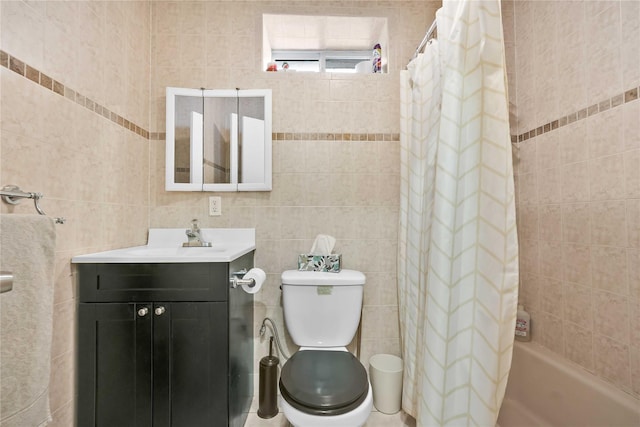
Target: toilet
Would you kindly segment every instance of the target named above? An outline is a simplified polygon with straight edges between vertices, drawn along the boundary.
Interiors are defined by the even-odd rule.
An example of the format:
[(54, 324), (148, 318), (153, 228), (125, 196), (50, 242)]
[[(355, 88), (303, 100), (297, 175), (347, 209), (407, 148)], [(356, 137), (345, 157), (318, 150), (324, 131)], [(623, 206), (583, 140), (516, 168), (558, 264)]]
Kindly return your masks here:
[(372, 410), (373, 404), (372, 392), (365, 367), (346, 348), (355, 335), (360, 321), (365, 275), (358, 271), (342, 269), (339, 273), (289, 270), (282, 273), (282, 296), (285, 323), (290, 336), (300, 349), (290, 357), (282, 367), (279, 385), (280, 390), (279, 405), (287, 420), (295, 427), (320, 427), (324, 426), (357, 427), (364, 425)]

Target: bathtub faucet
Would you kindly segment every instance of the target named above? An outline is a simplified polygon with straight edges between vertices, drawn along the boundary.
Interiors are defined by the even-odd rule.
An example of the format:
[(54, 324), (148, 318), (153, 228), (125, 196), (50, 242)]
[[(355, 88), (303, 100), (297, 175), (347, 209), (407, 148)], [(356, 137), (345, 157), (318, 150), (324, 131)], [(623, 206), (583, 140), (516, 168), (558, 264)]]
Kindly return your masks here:
[(188, 241), (183, 243), (183, 247), (210, 247), (212, 246), (211, 242), (207, 242), (202, 238), (201, 231), (199, 227), (197, 218), (192, 220), (191, 228), (186, 230), (185, 233), (187, 235)]

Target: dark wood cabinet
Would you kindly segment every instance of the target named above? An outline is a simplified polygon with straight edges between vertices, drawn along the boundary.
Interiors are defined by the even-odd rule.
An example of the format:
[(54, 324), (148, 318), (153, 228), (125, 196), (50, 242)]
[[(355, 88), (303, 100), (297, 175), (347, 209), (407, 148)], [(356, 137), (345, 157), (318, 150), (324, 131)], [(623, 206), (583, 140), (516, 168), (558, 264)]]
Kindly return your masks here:
[(77, 427), (242, 427), (246, 418), (253, 393), (253, 296), (238, 289), (229, 289), (229, 272), (252, 267), (252, 253), (232, 263), (198, 264), (176, 264), (178, 273), (170, 268), (171, 264), (79, 264), (78, 377)]
[(93, 426), (151, 426), (152, 388), (151, 373), (152, 339), (151, 316), (138, 319), (136, 315), (136, 304), (79, 304), (78, 387), (78, 427)]

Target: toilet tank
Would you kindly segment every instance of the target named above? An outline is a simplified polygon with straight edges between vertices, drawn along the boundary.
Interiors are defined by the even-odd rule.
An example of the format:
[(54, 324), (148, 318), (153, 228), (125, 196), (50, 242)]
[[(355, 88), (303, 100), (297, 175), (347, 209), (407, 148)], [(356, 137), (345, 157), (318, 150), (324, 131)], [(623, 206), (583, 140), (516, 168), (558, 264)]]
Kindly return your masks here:
[(282, 293), (285, 323), (288, 331), (294, 342), (299, 346), (312, 347), (338, 347), (347, 346), (353, 338), (357, 330), (360, 318), (363, 296), (363, 287), (366, 279), (364, 274), (358, 271), (350, 270), (342, 270), (338, 273), (289, 270), (282, 273)]

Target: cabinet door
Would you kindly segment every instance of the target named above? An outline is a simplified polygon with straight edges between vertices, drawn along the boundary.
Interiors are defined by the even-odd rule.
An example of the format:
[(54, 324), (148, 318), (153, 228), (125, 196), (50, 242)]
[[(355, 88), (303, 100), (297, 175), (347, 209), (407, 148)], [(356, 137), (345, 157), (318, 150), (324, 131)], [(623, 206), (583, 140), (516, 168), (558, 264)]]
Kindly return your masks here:
[(200, 302), (194, 303), (181, 302), (177, 303), (154, 303), (153, 310), (154, 323), (153, 384), (153, 427), (203, 427), (226, 426), (228, 422), (228, 357), (227, 307), (225, 302)]
[(78, 379), (78, 426), (89, 427), (151, 427), (151, 395), (152, 317), (150, 304), (84, 304), (80, 303), (79, 308)]

